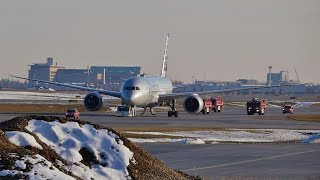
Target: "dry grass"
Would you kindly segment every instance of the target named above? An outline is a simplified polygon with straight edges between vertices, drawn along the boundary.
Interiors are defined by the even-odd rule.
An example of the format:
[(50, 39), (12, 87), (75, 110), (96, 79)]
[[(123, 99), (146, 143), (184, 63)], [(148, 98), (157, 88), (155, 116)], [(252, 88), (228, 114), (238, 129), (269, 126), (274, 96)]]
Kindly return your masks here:
[(316, 122), (320, 122), (320, 115), (289, 115), (288, 118), (289, 119), (300, 121), (309, 121)]
[(176, 136), (170, 135), (161, 135), (145, 134), (140, 134), (126, 133), (122, 133), (124, 132), (120, 133), (125, 136), (127, 138), (135, 138), (148, 139), (159, 138), (164, 139), (162, 138), (174, 139), (185, 138), (189, 138), (187, 137)]
[[(64, 113), (67, 109), (72, 108), (76, 108), (81, 112), (85, 112), (87, 111), (82, 104), (0, 104), (0, 112), (3, 113), (49, 113)], [(101, 111), (109, 111), (109, 108), (105, 106), (104, 107), (99, 110)]]
[(134, 132), (170, 132), (187, 131), (233, 131), (231, 130), (226, 128), (206, 127), (118, 127), (120, 128), (115, 128), (116, 130), (121, 132), (124, 133), (129, 131)]
[(317, 104), (312, 104), (311, 107), (320, 107), (320, 103), (315, 103)]

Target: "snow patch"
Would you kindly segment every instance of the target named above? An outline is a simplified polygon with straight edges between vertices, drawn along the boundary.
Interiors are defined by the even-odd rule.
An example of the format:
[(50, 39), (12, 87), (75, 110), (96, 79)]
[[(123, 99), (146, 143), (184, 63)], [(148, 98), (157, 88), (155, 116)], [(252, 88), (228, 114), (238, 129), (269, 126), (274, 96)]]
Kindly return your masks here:
[(12, 170), (3, 170), (1, 171), (0, 172), (0, 177), (3, 176), (13, 176), (17, 174), (23, 174), (22, 171)]
[(148, 139), (142, 138), (127, 138), (131, 141), (137, 143), (154, 143), (158, 142), (169, 143), (174, 143), (185, 140), (183, 139), (178, 139), (162, 138), (152, 138)]
[[(77, 176), (84, 179), (127, 179), (128, 175), (127, 167), (133, 157), (133, 153), (126, 147), (116, 134), (104, 129), (98, 130), (91, 125), (86, 124), (81, 126), (76, 122), (68, 122), (64, 124), (57, 121), (49, 122), (38, 120), (30, 120), (26, 129), (31, 132), (35, 133), (39, 138), (43, 142), (56, 151), (61, 157), (69, 162), (69, 166), (64, 168)], [(96, 163), (92, 162), (91, 167), (86, 166), (80, 161), (86, 159), (79, 152), (84, 150), (90, 153)]]
[(28, 156), (21, 159), (25, 161), (23, 162), (28, 162), (32, 164), (32, 168), (30, 172), (25, 172), (24, 174), (28, 176), (28, 179), (57, 179), (55, 180), (63, 179), (65, 180), (74, 179), (74, 178), (64, 173), (55, 167), (53, 166), (51, 162), (47, 160), (43, 157), (39, 155), (35, 155), (34, 157), (30, 157)]
[(32, 100), (64, 100), (75, 99), (80, 99), (75, 97), (77, 96), (81, 96), (81, 94), (60, 93), (41, 92), (37, 92), (19, 91), (0, 91), (0, 99), (13, 99)]
[(18, 160), (16, 161), (14, 166), (21, 169), (26, 169), (26, 165), (24, 161)]
[(314, 104), (319, 104), (320, 102), (297, 102), (293, 105), (296, 107), (305, 107), (310, 106)]
[(4, 133), (6, 134), (6, 135), (10, 141), (11, 142), (17, 146), (30, 146), (35, 147), (42, 150), (43, 149), (41, 145), (36, 142), (35, 138), (31, 135), (27, 133), (23, 132), (15, 131), (8, 131)]
[(178, 139), (159, 138), (145, 139), (131, 138), (130, 140), (140, 143), (149, 142), (175, 142), (179, 143), (180, 142), (193, 143), (186, 140), (196, 140), (194, 143), (201, 143), (205, 141), (216, 142), (274, 142), (297, 141), (301, 141), (309, 138), (309, 133), (320, 133), (320, 130), (298, 130), (276, 129), (230, 129), (227, 131), (190, 131), (168, 132), (127, 132), (125, 133), (140, 134), (145, 134), (158, 135), (171, 136), (182, 137)]
[(183, 141), (178, 141), (178, 143), (185, 144), (205, 144), (205, 140), (204, 142), (203, 140), (198, 138), (194, 139), (186, 138), (188, 139), (181, 140)]
[(313, 135), (303, 141), (303, 143), (320, 143), (320, 133)]

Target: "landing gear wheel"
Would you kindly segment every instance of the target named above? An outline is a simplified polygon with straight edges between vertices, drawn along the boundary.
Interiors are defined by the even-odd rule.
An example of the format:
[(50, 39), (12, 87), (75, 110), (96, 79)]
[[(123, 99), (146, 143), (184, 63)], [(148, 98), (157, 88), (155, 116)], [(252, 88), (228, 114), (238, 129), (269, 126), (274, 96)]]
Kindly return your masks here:
[(169, 117), (173, 116), (178, 117), (178, 111), (168, 111), (168, 117)]
[(178, 110), (177, 112), (175, 107), (176, 101), (175, 100), (171, 100), (170, 102), (169, 100), (169, 106), (170, 106), (172, 110), (170, 111), (168, 111), (168, 117), (169, 117), (173, 116), (178, 117)]

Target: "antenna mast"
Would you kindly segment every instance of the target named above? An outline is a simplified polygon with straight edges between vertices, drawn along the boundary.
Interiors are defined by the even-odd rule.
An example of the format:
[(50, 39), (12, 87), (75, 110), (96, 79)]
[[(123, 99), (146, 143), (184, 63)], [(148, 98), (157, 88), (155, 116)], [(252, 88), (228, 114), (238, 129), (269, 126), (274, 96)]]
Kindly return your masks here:
[(297, 71), (295, 67), (294, 68), (295, 72), (298, 82), (299, 84), (300, 82), (299, 77)]

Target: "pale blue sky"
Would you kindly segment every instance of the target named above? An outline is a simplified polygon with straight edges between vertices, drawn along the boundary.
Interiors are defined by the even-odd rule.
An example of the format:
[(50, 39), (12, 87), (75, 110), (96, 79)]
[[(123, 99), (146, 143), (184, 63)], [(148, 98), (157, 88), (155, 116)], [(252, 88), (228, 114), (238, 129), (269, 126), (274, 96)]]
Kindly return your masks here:
[(199, 80), (218, 80), (232, 81), (241, 78), (254, 78), (260, 81), (266, 81), (267, 66), (272, 65), (274, 71), (286, 70), (290, 71), (290, 78), (296, 80), (293, 67), (297, 68), (301, 81), (320, 83), (320, 0), (270, 0), (266, 1), (242, 0), (163, 0), (111, 1), (57, 0), (53, 1), (33, 0), (24, 1), (4, 0), (0, 2), (0, 78), (7, 78), (9, 73), (23, 76), (27, 76), (27, 65), (34, 63), (45, 62), (47, 57), (53, 57), (61, 65), (71, 68), (85, 68), (89, 65), (102, 65), (141, 66), (144, 73), (156, 75), (160, 73), (166, 33), (170, 32), (168, 70), (169, 78), (191, 82), (193, 74)]

